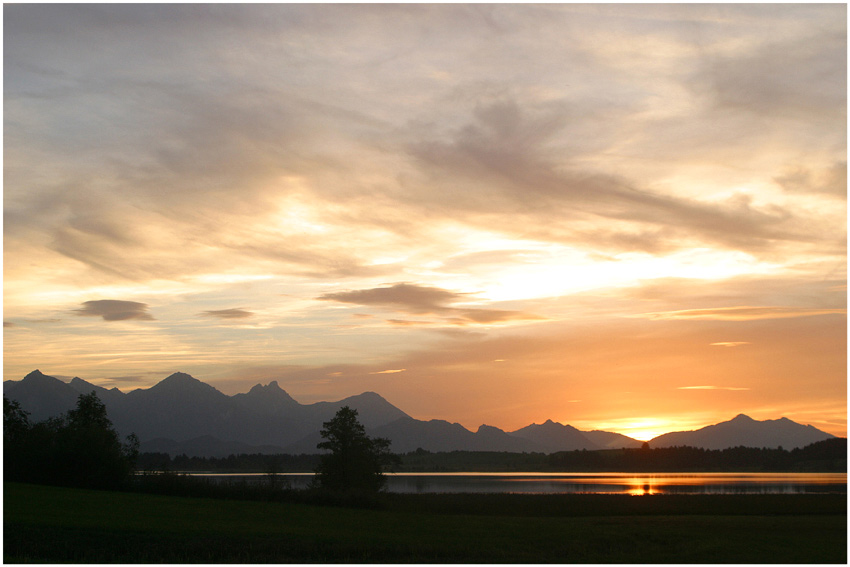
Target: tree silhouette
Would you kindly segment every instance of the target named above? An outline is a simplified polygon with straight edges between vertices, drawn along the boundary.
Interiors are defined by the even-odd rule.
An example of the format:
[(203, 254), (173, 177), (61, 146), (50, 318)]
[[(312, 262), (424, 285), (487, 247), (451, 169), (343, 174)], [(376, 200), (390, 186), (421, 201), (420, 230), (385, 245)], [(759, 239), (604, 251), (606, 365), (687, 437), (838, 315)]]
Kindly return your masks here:
[(320, 488), (340, 492), (378, 492), (384, 487), (386, 479), (383, 474), (383, 467), (396, 461), (397, 457), (389, 452), (390, 440), (381, 438), (370, 438), (366, 435), (364, 426), (357, 420), (357, 411), (344, 405), (330, 421), (324, 423), (321, 435), (326, 440), (316, 446), (321, 449), (330, 450), (329, 454), (323, 455), (317, 468), (315, 481)]
[(10, 402), (4, 398), (4, 441), (8, 442), (4, 447), (4, 471), (8, 480), (99, 488), (116, 488), (127, 481), (133, 472), (135, 460), (138, 455), (139, 442), (134, 433), (127, 437), (127, 442), (123, 444), (107, 416), (106, 407), (94, 393), (80, 395), (76, 407), (60, 417), (50, 419), (30, 425), (26, 415), (16, 402)]
[(31, 426), (28, 415), (21, 407), (19, 402), (10, 400), (4, 396), (4, 421), (3, 425), (4, 457), (4, 473), (6, 479), (14, 479), (22, 476), (20, 471), (24, 468), (20, 458), (21, 453), (26, 449)]
[(78, 399), (76, 408), (67, 412), (67, 418), (69, 425), (75, 428), (94, 428), (103, 430), (112, 429), (112, 424), (107, 415), (106, 406), (98, 397), (96, 393), (93, 391), (88, 394), (81, 394)]
[(3, 435), (5, 444), (16, 443), (20, 442), (23, 437), (30, 428), (29, 413), (22, 409), (19, 402), (4, 397), (3, 401), (4, 405), (4, 414)]
[(66, 423), (59, 433), (59, 449), (66, 457), (66, 472), (76, 485), (96, 487), (113, 487), (128, 477), (132, 472), (134, 463), (138, 453), (138, 439), (132, 433), (128, 438), (126, 444), (122, 444), (119, 436), (108, 417), (105, 405), (100, 401), (95, 392), (79, 395), (76, 408), (67, 413)]

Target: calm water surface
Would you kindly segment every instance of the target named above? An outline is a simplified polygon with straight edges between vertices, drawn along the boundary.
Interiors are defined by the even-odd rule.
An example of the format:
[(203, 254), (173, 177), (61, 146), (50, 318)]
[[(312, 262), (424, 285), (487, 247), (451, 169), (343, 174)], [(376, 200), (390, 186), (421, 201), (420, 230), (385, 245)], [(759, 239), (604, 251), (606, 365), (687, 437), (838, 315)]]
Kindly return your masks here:
[[(846, 493), (847, 473), (477, 473), (387, 473), (387, 491), (399, 493), (595, 493), (643, 495), (648, 494), (722, 494), (784, 493), (791, 494), (820, 493)], [(262, 482), (267, 476), (263, 473), (245, 474), (191, 473), (193, 476)], [(284, 473), (278, 476), (286, 477), (294, 488), (305, 488), (313, 478), (312, 473)]]

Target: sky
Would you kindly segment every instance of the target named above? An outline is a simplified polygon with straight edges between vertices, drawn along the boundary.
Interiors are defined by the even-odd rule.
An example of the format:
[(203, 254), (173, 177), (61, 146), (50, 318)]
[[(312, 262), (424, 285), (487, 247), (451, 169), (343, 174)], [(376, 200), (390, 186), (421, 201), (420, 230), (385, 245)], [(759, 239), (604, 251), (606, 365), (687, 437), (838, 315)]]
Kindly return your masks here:
[(186, 372), (230, 395), (274, 380), (301, 404), (375, 391), (413, 417), (514, 429), (549, 419), (583, 429), (617, 431), (640, 439), (725, 421), (742, 412), (758, 420), (786, 418), (846, 436), (846, 293), (847, 17), (845, 4), (299, 4), (51, 4), (5, 4), (4, 12), (4, 357), (4, 380), (19, 380), (32, 370), (128, 391), (151, 386), (175, 371)]

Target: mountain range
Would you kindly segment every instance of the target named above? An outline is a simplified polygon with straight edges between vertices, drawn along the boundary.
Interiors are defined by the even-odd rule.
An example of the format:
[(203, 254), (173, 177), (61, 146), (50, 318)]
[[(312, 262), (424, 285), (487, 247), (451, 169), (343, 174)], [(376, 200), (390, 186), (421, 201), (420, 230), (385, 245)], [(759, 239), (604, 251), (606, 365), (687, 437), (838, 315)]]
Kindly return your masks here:
[[(406, 453), (420, 448), (431, 451), (466, 451), (551, 452), (641, 447), (642, 442), (617, 433), (602, 431), (584, 431), (549, 420), (510, 432), (482, 424), (475, 433), (456, 423), (440, 420), (422, 421), (413, 418), (374, 392), (367, 392), (335, 402), (299, 404), (274, 381), (265, 386), (258, 384), (245, 393), (229, 396), (185, 373), (174, 373), (150, 388), (123, 392), (115, 388), (107, 389), (76, 378), (66, 382), (35, 370), (19, 381), (4, 381), (4, 396), (19, 402), (34, 422), (66, 412), (75, 407), (78, 396), (94, 391), (105, 405), (115, 428), (122, 436), (133, 432), (140, 438), (142, 451), (217, 457), (243, 453), (316, 453), (322, 426), (343, 406), (354, 408), (370, 436), (389, 438), (393, 452)], [(716, 449), (739, 446), (796, 448), (834, 436), (807, 425), (802, 425), (787, 419), (756, 421), (742, 414), (729, 421), (691, 431), (667, 433), (649, 441), (650, 447), (689, 446)]]

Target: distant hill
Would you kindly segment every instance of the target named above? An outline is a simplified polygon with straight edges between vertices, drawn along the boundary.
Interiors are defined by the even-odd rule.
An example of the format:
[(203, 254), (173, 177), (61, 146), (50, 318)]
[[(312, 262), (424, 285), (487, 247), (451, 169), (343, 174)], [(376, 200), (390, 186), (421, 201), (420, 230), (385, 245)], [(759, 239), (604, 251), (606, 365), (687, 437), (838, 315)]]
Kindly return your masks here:
[(548, 420), (541, 425), (533, 424), (512, 432), (511, 435), (533, 442), (548, 452), (585, 449), (590, 450), (597, 450), (604, 447), (594, 442), (587, 434), (569, 425), (564, 425)]
[(657, 437), (649, 441), (650, 446), (654, 448), (681, 446), (688, 446), (709, 449), (722, 449), (740, 446), (753, 447), (794, 449), (803, 447), (813, 443), (835, 437), (808, 425), (802, 425), (783, 417), (776, 420), (757, 421), (741, 413), (732, 420), (704, 427), (694, 431), (671, 432)]
[(599, 447), (603, 449), (632, 448), (640, 448), (643, 444), (643, 442), (618, 433), (597, 430), (587, 431), (581, 433)]
[(41, 421), (51, 417), (56, 416), (74, 408), (80, 393), (89, 393), (76, 389), (80, 386), (76, 381), (73, 386), (55, 378), (46, 375), (35, 369), (20, 381), (4, 381), (4, 396), (19, 402), (24, 410), (30, 413), (30, 419), (34, 421)]
[[(228, 396), (215, 388), (185, 373), (177, 372), (149, 388), (124, 393), (116, 389), (108, 390), (75, 378), (69, 383), (34, 370), (21, 381), (4, 381), (4, 396), (20, 402), (24, 410), (30, 412), (32, 421), (40, 421), (63, 413), (75, 407), (79, 394), (95, 391), (106, 406), (108, 414), (118, 432), (124, 436), (134, 431), (140, 439), (142, 451), (159, 451), (167, 447), (167, 453), (214, 456), (233, 449), (252, 452), (267, 452), (296, 444), (303, 439), (317, 437), (324, 421), (330, 420), (339, 408), (346, 405), (358, 410), (361, 422), (368, 427), (378, 427), (408, 415), (375, 393), (368, 392), (335, 402), (321, 402), (313, 404), (299, 404), (274, 382), (266, 386), (256, 385), (247, 393)], [(316, 443), (305, 447), (305, 452), (317, 452)]]
[[(137, 433), (143, 451), (216, 457), (237, 453), (316, 453), (322, 426), (343, 406), (353, 407), (370, 436), (390, 438), (393, 452), (404, 453), (422, 449), (429, 451), (476, 451), (553, 453), (562, 451), (639, 448), (642, 442), (617, 433), (601, 431), (584, 431), (549, 420), (510, 432), (482, 424), (475, 433), (456, 423), (440, 420), (421, 421), (413, 418), (375, 392), (367, 392), (337, 401), (300, 404), (274, 382), (265, 385), (257, 384), (247, 392), (229, 396), (185, 373), (174, 373), (153, 386), (124, 393), (116, 388), (105, 389), (75, 377), (68, 383), (35, 370), (21, 380), (4, 382), (4, 396), (19, 402), (34, 422), (62, 414), (74, 407), (79, 394), (94, 391), (105, 404), (110, 418), (121, 435)], [(736, 446), (795, 448), (833, 436), (809, 426), (804, 426), (786, 419), (758, 422), (742, 415), (733, 420), (694, 431), (670, 433), (650, 440), (651, 447), (683, 445), (707, 448), (722, 448)]]

